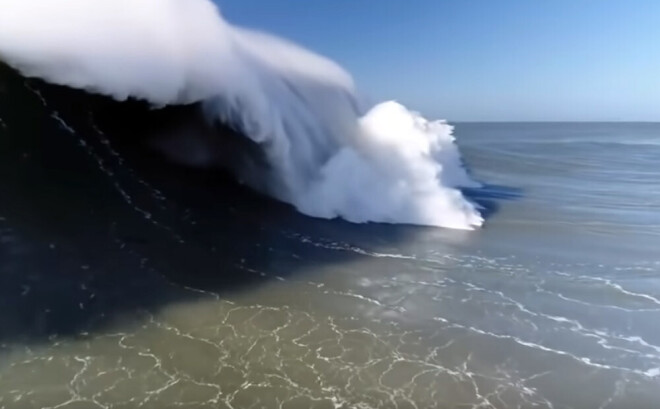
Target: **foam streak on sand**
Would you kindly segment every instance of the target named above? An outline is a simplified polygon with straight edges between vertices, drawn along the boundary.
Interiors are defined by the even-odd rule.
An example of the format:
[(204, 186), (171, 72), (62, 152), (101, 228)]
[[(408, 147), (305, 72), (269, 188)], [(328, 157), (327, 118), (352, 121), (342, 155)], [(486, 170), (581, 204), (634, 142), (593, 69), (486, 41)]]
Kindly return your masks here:
[(481, 225), (482, 219), (474, 205), (464, 198), (458, 187), (475, 185), (464, 169), (449, 125), (442, 121), (428, 121), (394, 101), (363, 110), (349, 74), (333, 62), (276, 37), (236, 27), (226, 22), (215, 5), (207, 0), (0, 0), (0, 58), (27, 76), (38, 77), (50, 82), (107, 95), (119, 100), (135, 97), (160, 106), (201, 102), (207, 119), (231, 125), (260, 145), (268, 162), (268, 169), (236, 169), (243, 179), (308, 215), (327, 218), (340, 217), (355, 222), (406, 223), (468, 229)]

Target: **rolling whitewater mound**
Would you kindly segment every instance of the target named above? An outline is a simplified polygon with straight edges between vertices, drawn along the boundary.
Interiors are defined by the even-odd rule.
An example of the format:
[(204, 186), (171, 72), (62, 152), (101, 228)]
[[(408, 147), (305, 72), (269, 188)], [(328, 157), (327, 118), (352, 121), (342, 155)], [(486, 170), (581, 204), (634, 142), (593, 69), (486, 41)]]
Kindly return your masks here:
[(325, 218), (340, 217), (353, 222), (403, 223), (471, 229), (484, 223), (475, 205), (465, 198), (458, 188), (479, 186), (465, 170), (449, 124), (443, 121), (430, 121), (392, 101), (364, 108), (350, 75), (333, 62), (279, 38), (233, 26), (224, 20), (216, 6), (208, 0), (0, 0), (0, 60), (26, 76), (108, 97), (139, 107), (143, 132), (138, 135), (175, 162), (203, 168), (228, 167), (240, 181), (279, 200), (292, 204), (303, 214)]

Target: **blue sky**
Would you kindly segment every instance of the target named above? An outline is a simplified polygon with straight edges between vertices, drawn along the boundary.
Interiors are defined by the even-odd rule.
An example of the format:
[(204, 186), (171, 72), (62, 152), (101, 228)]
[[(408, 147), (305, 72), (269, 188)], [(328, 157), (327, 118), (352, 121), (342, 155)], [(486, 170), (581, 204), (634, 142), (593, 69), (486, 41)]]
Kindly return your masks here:
[(226, 18), (234, 23), (267, 31), (295, 41), (337, 61), (353, 74), (361, 91), (373, 100), (395, 99), (429, 116), (446, 118), (453, 121), (560, 120), (633, 120), (660, 121), (660, 0), (521, 0), (515, 1), (465, 0), (217, 0)]

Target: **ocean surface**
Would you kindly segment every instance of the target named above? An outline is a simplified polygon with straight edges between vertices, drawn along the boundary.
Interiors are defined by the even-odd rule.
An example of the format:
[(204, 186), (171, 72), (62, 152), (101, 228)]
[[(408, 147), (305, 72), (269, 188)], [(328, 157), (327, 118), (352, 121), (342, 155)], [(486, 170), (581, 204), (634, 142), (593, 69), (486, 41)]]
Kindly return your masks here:
[[(30, 80), (2, 67), (0, 81), (0, 408), (116, 408), (344, 408), (495, 408), (658, 409), (660, 399), (660, 123), (457, 123), (454, 131), (468, 168), (485, 186), (465, 193), (483, 208), (485, 227), (472, 231), (380, 224), (359, 224), (305, 217), (289, 206), (252, 192), (223, 172), (197, 170), (171, 165), (149, 148), (148, 136), (190, 123), (195, 106), (152, 110), (136, 102), (121, 103)], [(244, 152), (241, 138), (226, 131), (228, 152)]]

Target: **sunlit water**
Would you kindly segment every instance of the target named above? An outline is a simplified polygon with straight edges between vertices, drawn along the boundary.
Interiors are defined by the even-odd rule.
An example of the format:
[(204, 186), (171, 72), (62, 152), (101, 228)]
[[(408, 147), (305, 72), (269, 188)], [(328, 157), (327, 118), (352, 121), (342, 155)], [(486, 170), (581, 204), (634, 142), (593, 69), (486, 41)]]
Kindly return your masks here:
[(657, 408), (660, 404), (660, 170), (660, 124), (457, 124), (458, 141), (476, 178), (485, 182), (487, 187), (469, 193), (487, 216), (485, 228), (472, 232), (390, 225), (360, 225), (307, 218), (283, 205), (244, 190), (222, 175), (171, 167), (129, 143), (133, 133), (149, 132), (154, 124), (133, 125), (136, 117), (103, 115), (104, 105), (81, 94), (49, 96), (41, 84), (26, 82), (12, 75), (0, 82), (0, 408), (561, 408)]

